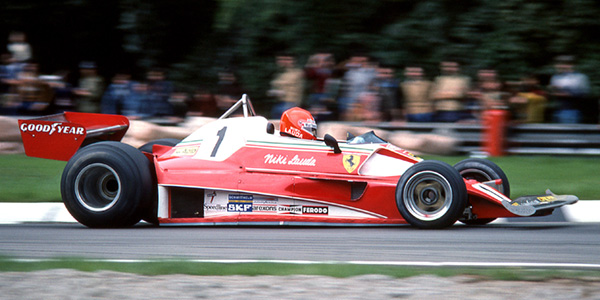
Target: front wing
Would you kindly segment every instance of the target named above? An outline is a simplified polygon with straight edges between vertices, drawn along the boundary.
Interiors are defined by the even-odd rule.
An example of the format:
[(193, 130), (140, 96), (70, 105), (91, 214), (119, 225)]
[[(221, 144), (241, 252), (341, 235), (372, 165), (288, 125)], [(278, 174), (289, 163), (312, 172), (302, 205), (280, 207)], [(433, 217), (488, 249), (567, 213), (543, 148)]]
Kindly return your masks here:
[(512, 213), (519, 216), (525, 216), (546, 215), (552, 212), (556, 208), (566, 205), (575, 203), (580, 199), (573, 195), (557, 195), (553, 193), (548, 188), (545, 195), (536, 195), (520, 197), (510, 202), (503, 202), (503, 206)]

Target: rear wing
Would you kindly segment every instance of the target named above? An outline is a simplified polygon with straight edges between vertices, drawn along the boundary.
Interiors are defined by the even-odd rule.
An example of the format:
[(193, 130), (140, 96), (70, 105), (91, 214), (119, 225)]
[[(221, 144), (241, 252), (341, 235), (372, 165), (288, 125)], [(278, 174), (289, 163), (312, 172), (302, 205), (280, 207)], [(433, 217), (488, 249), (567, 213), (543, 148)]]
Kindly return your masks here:
[(100, 141), (120, 141), (123, 137), (129, 127), (129, 121), (127, 117), (118, 115), (88, 113), (66, 112), (65, 113), (30, 119), (22, 119), (18, 120), (20, 130), (25, 150), (27, 156), (58, 160), (68, 161), (81, 146)]

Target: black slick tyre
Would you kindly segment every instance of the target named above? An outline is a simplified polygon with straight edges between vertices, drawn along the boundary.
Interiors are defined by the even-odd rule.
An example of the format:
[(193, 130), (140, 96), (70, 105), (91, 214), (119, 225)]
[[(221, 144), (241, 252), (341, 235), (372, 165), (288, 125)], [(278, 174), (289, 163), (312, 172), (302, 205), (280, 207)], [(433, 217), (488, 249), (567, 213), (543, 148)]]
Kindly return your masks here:
[(61, 194), (66, 207), (73, 217), (83, 225), (94, 228), (103, 227), (127, 227), (135, 224), (141, 220), (143, 207), (149, 206), (147, 202), (152, 196), (152, 171), (150, 162), (141, 151), (129, 145), (118, 142), (109, 141), (96, 143), (80, 149), (69, 161), (65, 167), (61, 180)]
[(437, 161), (423, 161), (412, 166), (401, 176), (396, 189), (396, 200), (399, 211), (403, 218), (410, 224), (416, 227), (424, 229), (436, 229), (448, 227), (452, 225), (463, 215), (467, 202), (467, 192), (463, 179), (457, 171), (451, 166), (443, 162)]
[[(473, 179), (482, 182), (490, 181), (500, 179), (502, 180), (502, 184), (499, 188), (499, 192), (510, 198), (510, 184), (506, 175), (500, 167), (494, 163), (488, 160), (476, 158), (470, 158), (459, 162), (454, 166), (464, 179)], [(458, 220), (468, 225), (485, 225), (495, 220), (497, 218), (480, 218), (482, 219), (463, 220), (465, 219)]]

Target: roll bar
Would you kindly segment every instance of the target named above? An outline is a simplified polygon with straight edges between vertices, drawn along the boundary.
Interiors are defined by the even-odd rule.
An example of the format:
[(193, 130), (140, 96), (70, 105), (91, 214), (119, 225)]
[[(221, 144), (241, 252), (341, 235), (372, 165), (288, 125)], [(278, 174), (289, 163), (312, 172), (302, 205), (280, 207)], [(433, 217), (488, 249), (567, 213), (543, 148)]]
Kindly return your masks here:
[(241, 98), (220, 117), (219, 118), (219, 119), (223, 119), (228, 117), (239, 108), (242, 107), (244, 117), (255, 116), (256, 116), (256, 113), (251, 102), (249, 96), (248, 98), (247, 94), (243, 94)]

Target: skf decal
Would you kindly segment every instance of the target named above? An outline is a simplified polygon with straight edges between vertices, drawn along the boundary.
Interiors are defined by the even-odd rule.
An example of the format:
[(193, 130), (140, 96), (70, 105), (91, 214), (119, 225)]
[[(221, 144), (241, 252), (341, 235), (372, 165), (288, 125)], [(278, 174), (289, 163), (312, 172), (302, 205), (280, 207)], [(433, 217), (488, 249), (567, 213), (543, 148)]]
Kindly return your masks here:
[(196, 146), (190, 146), (186, 147), (177, 147), (172, 156), (191, 156), (195, 155), (198, 150), (198, 147)]
[(231, 195), (231, 193), (228, 197), (229, 201), (227, 207), (227, 211), (230, 212), (252, 212), (253, 210), (253, 196), (251, 195)]
[(343, 155), (343, 165), (347, 172), (351, 173), (356, 170), (356, 169), (360, 163), (361, 157), (358, 155), (350, 154), (346, 154), (348, 155)]
[(302, 214), (312, 214), (327, 215), (328, 213), (328, 207), (326, 206), (303, 206), (302, 209)]

